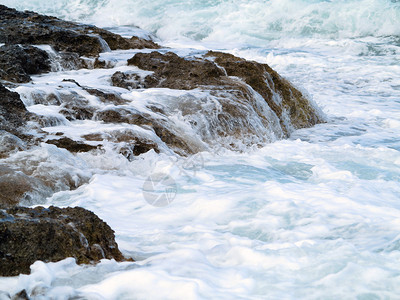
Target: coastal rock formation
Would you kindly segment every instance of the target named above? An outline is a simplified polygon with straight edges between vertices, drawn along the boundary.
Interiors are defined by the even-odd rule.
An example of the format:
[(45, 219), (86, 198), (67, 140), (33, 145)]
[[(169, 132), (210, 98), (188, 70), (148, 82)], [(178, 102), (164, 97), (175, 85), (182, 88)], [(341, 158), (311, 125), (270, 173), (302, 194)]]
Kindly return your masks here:
[(93, 213), (80, 207), (70, 208), (58, 208), (52, 206), (48, 208), (38, 207), (34, 208), (16, 207), (0, 211), (0, 276), (13, 276), (23, 273), (29, 273), (31, 264), (38, 260), (46, 262), (54, 262), (69, 257), (74, 257), (78, 264), (96, 262), (104, 258), (120, 261), (125, 260), (116, 243), (113, 230), (103, 221)]
[(97, 56), (108, 47), (112, 50), (120, 49), (143, 48), (151, 48), (156, 49), (160, 47), (153, 42), (136, 37), (129, 39), (124, 38), (117, 34), (89, 25), (83, 25), (72, 22), (64, 21), (57, 18), (43, 15), (28, 11), (22, 12), (0, 5), (0, 42), (6, 44), (17, 44), (40, 45), (45, 44), (50, 45), (57, 51), (72, 52), (77, 53), (81, 56)]
[[(0, 77), (6, 85), (20, 93), (24, 103), (18, 94), (0, 85), (0, 191), (0, 201), (6, 208), (17, 204), (30, 205), (64, 189), (74, 189), (89, 181), (92, 175), (78, 158), (84, 151), (96, 155), (112, 151), (122, 155), (131, 161), (138, 155), (151, 151), (187, 156), (202, 151), (223, 148), (238, 151), (245, 151), (250, 147), (260, 147), (266, 143), (287, 137), (296, 129), (312, 126), (324, 120), (317, 108), (299, 91), (267, 65), (247, 60), (225, 53), (209, 51), (183, 57), (165, 50), (137, 52), (126, 61), (125, 51), (122, 57), (98, 56), (100, 52), (118, 49), (144, 48), (157, 49), (158, 44), (137, 37), (127, 38), (93, 26), (73, 23), (27, 11), (21, 12), (0, 5), (0, 43), (5, 43), (0, 49)], [(54, 76), (49, 84), (43, 84), (41, 79), (31, 84), (22, 84), (31, 81), (31, 75), (66, 69), (87, 67), (86, 61), (91, 61), (91, 66), (105, 70), (87, 70), (68, 73), (67, 77)], [(86, 77), (96, 76), (102, 83), (96, 86), (96, 79), (85, 81)], [(33, 106), (27, 110), (23, 103)], [(64, 168), (58, 167), (64, 161)], [(80, 132), (80, 126), (86, 128)]]
[[(2, 35), (0, 35), (0, 40), (5, 43), (32, 44), (47, 44), (52, 45), (55, 49), (70, 52), (75, 52), (81, 55), (97, 55), (104, 49), (104, 45), (99, 38), (100, 37), (106, 41), (111, 50), (136, 48), (140, 49), (145, 48), (159, 48), (159, 46), (151, 41), (138, 38), (127, 39), (120, 36), (94, 26), (78, 24), (61, 20), (54, 17), (45, 16), (32, 12), (19, 12), (15, 10), (0, 6), (1, 12)], [(28, 27), (29, 31), (25, 31)]]
[(147, 76), (144, 81), (146, 85), (146, 88), (158, 87), (188, 90), (196, 88), (202, 85), (225, 85), (221, 78), (225, 75), (224, 70), (220, 68), (214, 63), (210, 61), (202, 59), (196, 59), (188, 60), (177, 55), (177, 54), (170, 52), (163, 54), (154, 51), (150, 53), (139, 53), (130, 59), (128, 61), (128, 65), (134, 65), (144, 70), (153, 71), (154, 74)]
[(13, 134), (22, 134), (20, 131), (20, 127), (26, 124), (30, 116), (30, 114), (21, 100), (19, 94), (11, 91), (7, 89), (7, 88), (0, 84), (0, 131), (6, 131)]
[(206, 54), (206, 57), (214, 58), (214, 62), (219, 66), (224, 68), (228, 76), (235, 76), (240, 78), (249, 85), (262, 96), (281, 121), (281, 125), (285, 126), (283, 119), (288, 117), (292, 126), (296, 129), (310, 127), (323, 121), (321, 117), (316, 111), (315, 107), (312, 106), (307, 98), (289, 82), (283, 78), (275, 71), (266, 64), (262, 64), (252, 61), (248, 61), (230, 54), (220, 52), (210, 51)]
[[(210, 51), (202, 58), (185, 59), (171, 52), (164, 54), (158, 52), (140, 53), (128, 60), (128, 65), (132, 65), (154, 73), (144, 78), (144, 84), (146, 88), (158, 87), (185, 90), (200, 88), (204, 90), (210, 90), (212, 94), (218, 94), (222, 90), (229, 91), (232, 97), (236, 98), (238, 103), (242, 101), (251, 103), (254, 97), (254, 93), (248, 87), (261, 95), (278, 118), (285, 137), (288, 137), (292, 130), (311, 126), (323, 121), (321, 116), (305, 97), (285, 79), (267, 65), (247, 60), (225, 53)], [(233, 117), (241, 117), (239, 111), (233, 106), (226, 103), (223, 108)], [(132, 85), (132, 74), (125, 82), (123, 75), (119, 75), (120, 81), (118, 86)], [(247, 87), (243, 83), (249, 85)]]
[(31, 46), (13, 45), (8, 45), (0, 47), (0, 79), (20, 83), (25, 82), (29, 82), (31, 79), (29, 75), (34, 74), (38, 74), (50, 71), (51, 67), (48, 53), (36, 47)]

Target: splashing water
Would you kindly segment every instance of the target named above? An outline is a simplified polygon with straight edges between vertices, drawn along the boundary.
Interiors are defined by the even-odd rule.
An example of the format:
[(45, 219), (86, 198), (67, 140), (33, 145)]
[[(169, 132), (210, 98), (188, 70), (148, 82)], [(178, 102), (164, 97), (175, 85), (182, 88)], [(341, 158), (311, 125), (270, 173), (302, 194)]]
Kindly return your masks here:
[[(104, 261), (95, 266), (78, 266), (70, 259), (55, 263), (34, 263), (31, 275), (0, 279), (0, 289), (12, 294), (22, 289), (41, 291), (48, 297), (78, 297), (100, 299), (396, 299), (400, 293), (400, 137), (400, 3), (396, 1), (370, 0), (332, 1), (303, 0), (239, 1), (151, 1), (56, 1), (50, 1), (0, 1), (4, 4), (82, 22), (89, 22), (129, 34), (131, 25), (137, 25), (157, 35), (162, 44), (180, 48), (173, 51), (184, 53), (207, 48), (222, 49), (239, 56), (269, 64), (295, 84), (308, 92), (327, 115), (328, 123), (294, 132), (289, 139), (277, 141), (243, 153), (222, 150), (217, 154), (201, 151), (201, 163), (190, 169), (187, 159), (173, 156), (166, 146), (162, 155), (151, 151), (130, 162), (111, 150), (96, 154), (80, 153), (72, 157), (59, 154), (60, 166), (73, 174), (80, 174), (74, 166), (84, 165), (89, 182), (75, 190), (59, 192), (48, 198), (48, 205), (79, 205), (94, 211), (113, 228), (122, 252), (137, 259), (136, 263), (120, 263)], [(154, 173), (168, 174), (176, 193), (169, 205), (158, 207), (150, 206), (143, 195), (143, 183)], [(107, 85), (100, 71), (80, 71), (59, 72), (54, 78), (73, 78), (101, 88)], [(77, 139), (85, 131), (97, 130), (98, 123), (86, 122), (72, 125), (65, 122), (45, 129), (51, 132), (63, 131)], [(39, 109), (31, 99), (33, 86), (25, 85), (18, 88), (30, 110)], [(128, 95), (139, 107), (140, 99), (159, 98), (162, 91), (158, 90), (142, 95), (132, 93)], [(33, 77), (38, 91), (52, 91), (48, 77)], [(116, 68), (126, 68), (117, 60), (127, 53), (102, 53), (102, 58), (117, 59)], [(182, 95), (169, 91), (162, 94), (171, 106)], [(55, 166), (57, 162), (45, 158), (37, 161)], [(110, 131), (120, 129), (102, 123)], [(56, 109), (51, 107), (46, 112), (53, 115)], [(193, 113), (200, 123), (202, 115)], [(57, 150), (50, 146), (46, 153)]]

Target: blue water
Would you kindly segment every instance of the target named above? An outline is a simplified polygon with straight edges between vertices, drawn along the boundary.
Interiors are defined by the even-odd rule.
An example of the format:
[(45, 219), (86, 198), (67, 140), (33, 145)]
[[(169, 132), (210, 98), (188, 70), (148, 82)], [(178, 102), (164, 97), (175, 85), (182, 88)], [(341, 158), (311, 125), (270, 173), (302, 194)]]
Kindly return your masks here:
[[(130, 163), (111, 153), (97, 155), (81, 154), (64, 162), (62, 169), (81, 161), (91, 177), (90, 182), (74, 191), (61, 192), (48, 199), (48, 205), (80, 205), (92, 210), (111, 225), (123, 252), (138, 259), (137, 263), (121, 264), (105, 261), (96, 266), (82, 267), (69, 260), (53, 264), (35, 263), (32, 275), (0, 280), (0, 290), (13, 291), (44, 286), (48, 297), (63, 299), (74, 295), (94, 299), (400, 299), (400, 2), (377, 0), (327, 1), (276, 0), (165, 1), (89, 1), (79, 0), (45, 2), (38, 1), (0, 1), (7, 5), (54, 15), (71, 20), (95, 24), (127, 35), (138, 30), (131, 26), (139, 26), (163, 45), (182, 53), (216, 49), (268, 64), (312, 97), (326, 115), (327, 123), (294, 132), (289, 139), (276, 141), (258, 149), (249, 149), (242, 153), (226, 151), (202, 152), (195, 168), (187, 168), (188, 161), (162, 154), (149, 153)], [(153, 207), (145, 201), (142, 191), (144, 179), (155, 172), (167, 172), (176, 183), (179, 191), (172, 203), (164, 207)], [(104, 73), (68, 73), (69, 78), (101, 84)], [(51, 77), (34, 78), (35, 87), (46, 91)], [(63, 130), (73, 136), (84, 127), (54, 128), (54, 132)], [(52, 164), (47, 158), (55, 149), (49, 148), (37, 159)], [(15, 89), (29, 99), (28, 86)], [(39, 155), (35, 152), (14, 159), (31, 159)], [(104, 56), (117, 58), (127, 54), (109, 53)], [(92, 130), (99, 125), (86, 123), (85, 130)], [(154, 97), (163, 101), (163, 95), (154, 91)], [(132, 99), (141, 99), (146, 95), (132, 94)], [(145, 97), (153, 99), (151, 90)]]

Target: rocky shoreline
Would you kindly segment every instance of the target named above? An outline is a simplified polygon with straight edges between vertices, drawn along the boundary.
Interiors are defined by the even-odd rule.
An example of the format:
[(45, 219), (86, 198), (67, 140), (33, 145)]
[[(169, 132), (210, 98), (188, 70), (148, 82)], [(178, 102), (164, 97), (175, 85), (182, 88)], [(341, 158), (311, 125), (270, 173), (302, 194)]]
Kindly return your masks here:
[[(24, 208), (17, 205), (45, 204), (44, 199), (59, 191), (77, 188), (90, 180), (91, 173), (76, 171), (76, 175), (61, 171), (49, 179), (39, 164), (28, 159), (21, 163), (20, 153), (27, 151), (40, 151), (45, 146), (71, 158), (71, 168), (77, 168), (73, 162), (75, 153), (103, 151), (105, 144), (112, 144), (114, 150), (129, 161), (148, 151), (162, 152), (168, 149), (176, 154), (184, 156), (211, 149), (216, 145), (233, 150), (240, 150), (239, 144), (246, 146), (259, 146), (274, 139), (287, 138), (293, 130), (308, 127), (323, 122), (323, 117), (304, 95), (267, 65), (245, 60), (226, 53), (210, 51), (193, 56), (183, 57), (148, 40), (135, 36), (127, 38), (93, 26), (69, 22), (31, 12), (21, 12), (0, 5), (0, 51), (0, 258), (2, 262), (0, 276), (11, 276), (29, 272), (29, 266), (36, 260), (55, 261), (72, 256), (80, 263), (87, 263), (104, 258), (124, 260), (115, 242), (111, 228), (92, 213), (81, 208)], [(43, 93), (33, 85), (25, 86), (34, 104), (59, 106), (56, 116), (41, 115), (28, 110), (19, 93), (14, 92), (23, 84), (30, 83), (34, 75), (60, 71), (86, 69), (113, 69), (116, 65), (103, 59), (100, 53), (117, 50), (144, 49), (126, 60), (125, 65), (131, 70), (114, 70), (108, 78), (109, 89), (85, 85), (71, 78), (64, 78), (58, 83), (58, 93)], [(194, 92), (194, 94), (185, 94), (170, 105), (146, 105), (146, 112), (140, 111), (129, 105), (131, 101), (126, 95), (135, 90), (143, 90), (164, 89)], [(115, 124), (132, 125), (149, 134), (139, 134), (131, 129), (83, 133), (77, 140), (63, 132), (52, 132), (45, 130), (61, 123), (91, 121), (101, 124)], [(178, 112), (193, 132), (199, 133), (196, 139), (172, 122), (171, 114)], [(217, 108), (210, 109), (202, 104), (212, 98)]]

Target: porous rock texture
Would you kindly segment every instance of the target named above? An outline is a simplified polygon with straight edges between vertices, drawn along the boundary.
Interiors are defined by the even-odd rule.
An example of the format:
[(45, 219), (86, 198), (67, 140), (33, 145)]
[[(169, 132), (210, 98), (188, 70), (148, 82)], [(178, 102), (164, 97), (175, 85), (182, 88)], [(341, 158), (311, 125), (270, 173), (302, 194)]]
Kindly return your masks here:
[(136, 48), (140, 49), (145, 48), (151, 48), (156, 49), (160, 47), (151, 41), (135, 37), (128, 39), (95, 26), (79, 24), (58, 19), (58, 18), (38, 14), (34, 12), (26, 11), (22, 12), (0, 5), (0, 43), (11, 44), (17, 44), (40, 45), (45, 44), (50, 45), (57, 51), (73, 52), (86, 56), (96, 56), (105, 49), (102, 40), (106, 41), (111, 50)]
[[(153, 71), (153, 74), (144, 78), (144, 86), (148, 88), (157, 87), (188, 90), (199, 88), (213, 90), (225, 90), (239, 100), (250, 101), (253, 96), (236, 78), (247, 84), (255, 91), (262, 96), (280, 120), (280, 124), (287, 138), (292, 130), (312, 126), (323, 121), (320, 115), (303, 94), (267, 65), (243, 59), (230, 54), (220, 52), (210, 51), (202, 58), (185, 59), (172, 52), (164, 54), (155, 51), (150, 53), (139, 53), (128, 60), (128, 65), (134, 65), (144, 70)], [(231, 115), (235, 116), (235, 108), (226, 106), (227, 110), (231, 109)], [(288, 129), (288, 123), (294, 127)], [(289, 122), (284, 123), (286, 117)]]
[(23, 273), (30, 273), (30, 267), (35, 261), (54, 262), (70, 257), (75, 258), (78, 264), (96, 262), (105, 258), (120, 261), (125, 260), (116, 243), (113, 230), (103, 221), (92, 212), (80, 207), (70, 208), (58, 208), (52, 206), (48, 208), (40, 207), (33, 208), (17, 207), (6, 209), (0, 209), (0, 276), (13, 276)]

